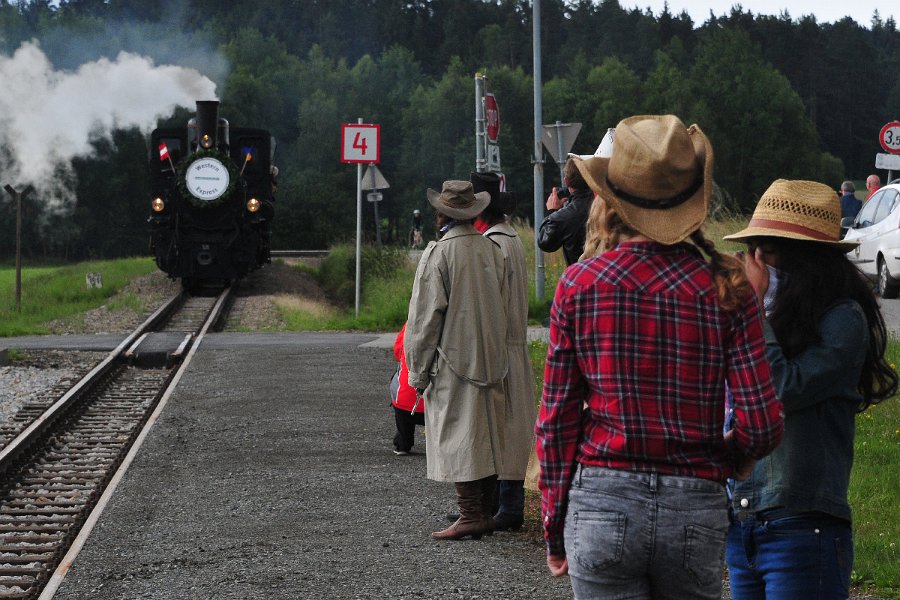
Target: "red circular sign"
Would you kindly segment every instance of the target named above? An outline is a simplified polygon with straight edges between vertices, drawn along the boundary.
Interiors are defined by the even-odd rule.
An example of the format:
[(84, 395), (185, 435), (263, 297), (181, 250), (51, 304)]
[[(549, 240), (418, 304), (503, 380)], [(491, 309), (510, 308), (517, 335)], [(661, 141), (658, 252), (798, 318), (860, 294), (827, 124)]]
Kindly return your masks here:
[(486, 125), (486, 131), (489, 141), (496, 142), (499, 134), (500, 123), (499, 114), (499, 107), (493, 94), (485, 94), (484, 106)]
[(894, 154), (900, 154), (900, 121), (893, 121), (884, 125), (880, 131), (879, 140), (883, 148), (888, 152)]

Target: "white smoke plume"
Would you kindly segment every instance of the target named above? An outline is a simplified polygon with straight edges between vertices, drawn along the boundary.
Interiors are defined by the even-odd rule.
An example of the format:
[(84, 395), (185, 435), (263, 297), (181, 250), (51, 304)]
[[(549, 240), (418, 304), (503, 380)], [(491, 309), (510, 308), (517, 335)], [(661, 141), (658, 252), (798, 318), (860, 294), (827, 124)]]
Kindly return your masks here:
[(214, 83), (194, 69), (168, 65), (156, 65), (148, 58), (121, 51), (114, 61), (104, 58), (83, 65), (73, 71), (56, 71), (36, 41), (21, 44), (12, 56), (0, 55), (0, 79), (4, 84), (0, 98), (0, 181), (20, 189), (31, 183), (47, 208), (54, 211), (64, 210), (73, 204), (71, 160), (76, 157), (89, 157), (93, 152), (91, 140), (110, 137), (113, 130), (137, 127), (146, 135), (155, 127), (158, 119), (170, 116), (177, 106), (193, 107), (196, 100), (216, 99)]

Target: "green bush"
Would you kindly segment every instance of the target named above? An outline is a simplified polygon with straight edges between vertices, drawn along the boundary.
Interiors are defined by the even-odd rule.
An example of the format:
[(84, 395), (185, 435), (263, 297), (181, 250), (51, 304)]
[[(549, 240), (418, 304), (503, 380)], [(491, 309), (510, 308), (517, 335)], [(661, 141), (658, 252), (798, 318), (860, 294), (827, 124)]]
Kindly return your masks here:
[[(331, 247), (328, 255), (319, 268), (317, 280), (331, 301), (343, 307), (354, 306), (355, 300), (356, 272), (355, 246), (347, 244)], [(394, 247), (379, 247), (367, 245), (362, 247), (360, 252), (361, 258), (361, 288), (364, 289), (371, 282), (390, 278), (407, 264), (409, 260), (405, 249)]]

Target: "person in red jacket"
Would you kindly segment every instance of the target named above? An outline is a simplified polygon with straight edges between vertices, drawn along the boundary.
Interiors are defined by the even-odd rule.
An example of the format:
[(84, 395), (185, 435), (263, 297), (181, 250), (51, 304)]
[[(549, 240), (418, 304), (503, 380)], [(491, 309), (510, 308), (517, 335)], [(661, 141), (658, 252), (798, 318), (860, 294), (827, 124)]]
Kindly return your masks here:
[(397, 336), (394, 345), (394, 356), (399, 363), (399, 370), (391, 383), (391, 402), (394, 412), (397, 431), (394, 437), (394, 454), (401, 456), (412, 454), (412, 450), (416, 425), (424, 426), (424, 403), (421, 399), (417, 402), (416, 390), (408, 384), (408, 371), (404, 351), (404, 336), (407, 324), (404, 324)]

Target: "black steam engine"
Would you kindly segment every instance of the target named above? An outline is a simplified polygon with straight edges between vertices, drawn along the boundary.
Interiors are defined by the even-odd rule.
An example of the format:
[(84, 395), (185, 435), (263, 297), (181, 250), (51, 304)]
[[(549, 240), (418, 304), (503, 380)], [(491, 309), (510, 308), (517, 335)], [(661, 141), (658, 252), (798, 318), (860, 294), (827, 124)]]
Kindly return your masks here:
[(226, 119), (218, 117), (218, 101), (197, 101), (196, 117), (189, 120), (186, 128), (160, 128), (152, 131), (150, 164), (152, 201), (149, 220), (152, 250), (158, 267), (172, 278), (181, 278), (183, 287), (189, 289), (205, 284), (225, 283), (240, 278), (270, 261), (270, 239), (274, 205), (274, 187), (277, 170), (272, 163), (275, 142), (267, 130), (231, 127)]

